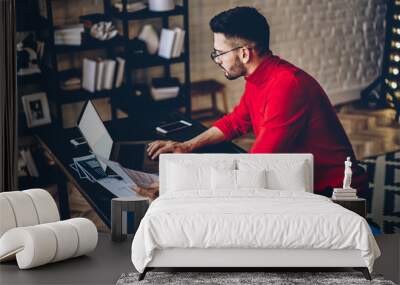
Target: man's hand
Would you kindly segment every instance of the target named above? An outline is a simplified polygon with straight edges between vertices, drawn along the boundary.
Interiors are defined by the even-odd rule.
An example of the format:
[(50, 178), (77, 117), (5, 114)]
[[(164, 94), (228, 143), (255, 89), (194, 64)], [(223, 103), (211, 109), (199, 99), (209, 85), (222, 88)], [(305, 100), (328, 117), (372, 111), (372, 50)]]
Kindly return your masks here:
[(179, 142), (168, 140), (164, 141), (160, 140), (150, 143), (147, 148), (147, 152), (151, 159), (155, 159), (162, 153), (188, 153), (205, 146), (222, 142), (226, 139), (222, 131), (215, 127), (211, 127), (211, 128), (195, 137), (187, 141), (183, 142)]
[(159, 196), (159, 186), (158, 182), (156, 182), (148, 186), (147, 188), (143, 187), (140, 187), (132, 188), (133, 191), (144, 197), (146, 197), (153, 201), (154, 200)]
[(157, 140), (157, 141), (152, 142), (148, 145), (147, 150), (147, 152), (151, 159), (155, 159), (162, 153), (185, 153), (190, 152), (190, 148), (188, 143), (177, 142), (175, 141), (169, 140), (165, 141), (161, 140)]

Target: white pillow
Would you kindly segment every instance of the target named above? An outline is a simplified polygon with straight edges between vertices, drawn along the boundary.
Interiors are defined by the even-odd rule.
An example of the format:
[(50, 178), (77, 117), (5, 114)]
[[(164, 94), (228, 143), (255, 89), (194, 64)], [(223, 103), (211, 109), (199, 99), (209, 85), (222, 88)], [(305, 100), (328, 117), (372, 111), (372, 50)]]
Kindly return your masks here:
[(303, 161), (277, 160), (273, 161), (271, 160), (267, 161), (260, 159), (243, 160), (238, 160), (238, 170), (253, 170), (266, 169), (266, 175), (267, 187), (265, 188), (276, 190), (301, 191), (306, 191), (310, 182), (308, 181), (307, 164)]
[(232, 191), (234, 190), (238, 190), (242, 188), (266, 188), (267, 184), (266, 175), (266, 170), (234, 170), (218, 169), (212, 168), (211, 173), (211, 188), (214, 190), (228, 190)]
[(211, 189), (214, 190), (222, 189), (232, 191), (232, 190), (236, 190), (237, 186), (236, 179), (236, 170), (224, 169), (218, 169), (212, 168), (211, 171)]
[(305, 169), (305, 163), (298, 163), (292, 168), (282, 171), (278, 169), (274, 169), (270, 171), (268, 171), (267, 178), (269, 182), (269, 186), (273, 189), (279, 189), (293, 191), (306, 191), (308, 183)]
[(235, 169), (235, 160), (221, 161), (213, 161), (203, 162), (205, 161), (197, 162), (191, 162), (187, 160), (175, 160), (173, 161), (169, 161), (166, 166), (167, 170), (167, 191), (174, 191), (197, 190), (211, 190), (211, 168), (220, 169)]
[(237, 187), (240, 188), (267, 188), (267, 171), (264, 169), (260, 170), (236, 170), (236, 175)]

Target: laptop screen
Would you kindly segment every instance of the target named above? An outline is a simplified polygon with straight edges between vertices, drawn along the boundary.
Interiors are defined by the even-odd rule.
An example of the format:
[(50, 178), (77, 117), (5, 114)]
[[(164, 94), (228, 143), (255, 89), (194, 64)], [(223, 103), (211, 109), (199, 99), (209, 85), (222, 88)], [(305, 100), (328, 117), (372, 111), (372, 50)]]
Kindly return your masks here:
[[(89, 100), (84, 108), (78, 121), (78, 127), (80, 131), (85, 138), (87, 142), (93, 153), (109, 160), (113, 145), (113, 141), (104, 124), (91, 101)], [(102, 166), (103, 170), (105, 170), (106, 166), (104, 163), (100, 162)]]

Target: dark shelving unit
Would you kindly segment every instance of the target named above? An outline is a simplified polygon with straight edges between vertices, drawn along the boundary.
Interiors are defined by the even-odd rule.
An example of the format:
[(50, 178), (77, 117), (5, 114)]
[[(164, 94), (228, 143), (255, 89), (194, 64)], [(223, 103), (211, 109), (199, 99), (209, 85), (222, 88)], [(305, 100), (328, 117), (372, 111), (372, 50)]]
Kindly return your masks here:
[(135, 61), (135, 57), (134, 56), (130, 57), (128, 57), (128, 59), (131, 63), (131, 67), (134, 68), (138, 68), (136, 69), (151, 67), (174, 64), (177, 63), (184, 63), (186, 59), (185, 55), (181, 55), (180, 57), (170, 59), (166, 59), (155, 55), (144, 55), (140, 61)]
[(118, 35), (114, 38), (110, 40), (106, 41), (101, 41), (94, 38), (86, 37), (84, 37), (82, 41), (82, 45), (78, 46), (66, 45), (54, 45), (54, 50), (57, 54), (78, 52), (91, 50), (104, 49), (112, 48), (120, 46), (124, 46), (124, 41), (123, 37)]
[[(49, 33), (48, 50), (50, 51), (51, 65), (53, 72), (52, 80), (56, 84), (49, 96), (55, 104), (55, 123), (62, 129), (62, 105), (91, 99), (110, 98), (113, 119), (116, 119), (116, 110), (120, 109), (130, 113), (130, 106), (135, 105), (135, 109), (139, 109), (137, 104), (141, 104), (140, 109), (162, 109), (166, 111), (177, 110), (181, 107), (185, 108), (186, 115), (190, 116), (191, 111), (190, 96), (189, 35), (188, 8), (188, 0), (183, 0), (181, 5), (176, 5), (174, 10), (163, 12), (154, 12), (147, 9), (135, 12), (126, 12), (127, 1), (123, 0), (123, 12), (118, 12), (112, 7), (111, 0), (103, 0), (103, 13), (83, 15), (79, 17), (81, 22), (88, 21), (94, 22), (103, 21), (112, 21), (121, 23), (123, 29), (122, 34), (108, 41), (100, 41), (85, 34), (82, 39), (82, 44), (78, 46), (54, 45), (54, 34), (55, 28), (53, 20), (53, 13), (52, 0), (46, 0)], [(80, 76), (80, 70), (73, 70), (59, 71), (58, 66), (58, 54), (77, 53), (90, 50), (105, 50), (109, 57), (122, 56), (125, 60), (125, 84), (121, 87), (116, 89), (100, 91), (92, 93), (82, 89), (70, 91), (60, 89), (61, 80), (72, 74)], [(183, 28), (186, 32), (184, 42), (184, 53), (176, 58), (167, 59), (154, 55), (142, 54), (138, 55), (132, 54), (131, 49), (134, 40), (129, 37), (129, 21), (138, 21), (158, 18), (162, 19), (162, 28), (169, 28), (169, 18), (173, 16), (183, 16)], [(178, 98), (162, 101), (156, 101), (143, 98), (135, 98), (134, 92), (136, 87), (141, 82), (132, 82), (132, 70), (161, 66), (164, 68), (164, 77), (171, 77), (171, 64), (184, 64), (184, 82), (181, 82), (181, 90)], [(149, 96), (146, 92), (141, 96)]]
[[(180, 107), (184, 107), (186, 116), (191, 116), (190, 83), (190, 65), (189, 40), (188, 0), (183, 0), (181, 5), (176, 5), (174, 9), (170, 11), (160, 12), (154, 12), (147, 9), (134, 12), (127, 12), (126, 8), (127, 0), (123, 0), (123, 12), (118, 12), (111, 6), (111, 0), (104, 0), (104, 6), (109, 8), (106, 17), (120, 20), (122, 23), (124, 40), (125, 38), (126, 47), (129, 47), (133, 41), (129, 37), (129, 21), (140, 21), (148, 19), (160, 19), (162, 22), (162, 28), (169, 28), (169, 21), (170, 17), (179, 16), (183, 17), (183, 23), (182, 27), (186, 32), (184, 42), (184, 52), (177, 58), (166, 59), (155, 55), (131, 55), (129, 49), (125, 48), (123, 56), (126, 60), (126, 64), (127, 70), (141, 69), (159, 66), (163, 66), (164, 77), (168, 78), (171, 77), (171, 65), (176, 64), (184, 64), (184, 82), (181, 82), (179, 97), (160, 101), (157, 101), (135, 98), (135, 96), (124, 96), (114, 97), (113, 100), (118, 109), (134, 114), (145, 111), (139, 107), (144, 105), (149, 112), (155, 111), (160, 112), (167, 112), (172, 109), (176, 110)], [(132, 91), (137, 84), (131, 81), (130, 72), (125, 72), (125, 79), (128, 86)]]
[[(112, 17), (118, 18), (122, 20), (128, 20), (126, 21), (135, 20), (140, 20), (156, 18), (164, 17), (165, 18), (173, 16), (186, 16), (185, 8), (186, 8), (184, 3), (183, 7), (182, 5), (176, 5), (174, 10), (162, 12), (154, 12), (147, 9), (142, 10), (135, 12), (118, 12), (114, 10), (116, 9), (111, 8), (111, 13)], [(126, 4), (126, 1), (123, 1), (124, 5)]]
[(41, 81), (42, 79), (42, 74), (40, 73), (33, 73), (35, 74), (23, 75), (18, 75), (17, 78), (17, 85), (19, 86), (31, 84), (35, 84)]
[[(149, 113), (164, 111), (174, 111), (184, 106), (186, 115), (191, 115), (190, 96), (189, 35), (188, 6), (188, 0), (182, 0), (181, 5), (176, 5), (175, 9), (167, 12), (154, 12), (147, 9), (133, 13), (126, 12), (127, 0), (123, 0), (123, 12), (116, 12), (111, 5), (111, 0), (103, 0), (103, 13), (84, 15), (80, 16), (80, 21), (112, 21), (121, 23), (123, 33), (108, 41), (101, 41), (84, 34), (81, 46), (55, 45), (54, 34), (56, 28), (54, 24), (52, 0), (46, 0), (47, 19), (41, 16), (38, 20), (30, 19), (28, 24), (21, 25), (21, 31), (33, 31), (37, 33), (42, 32), (46, 35), (45, 57), (48, 61), (40, 63), (41, 74), (18, 76), (18, 86), (38, 84), (47, 94), (50, 105), (52, 124), (30, 128), (26, 126), (25, 117), (21, 102), (19, 107), (19, 119), (20, 123), (19, 132), (24, 138), (33, 136), (37, 133), (45, 132), (50, 133), (56, 139), (63, 136), (62, 111), (62, 105), (72, 103), (85, 101), (89, 99), (110, 98), (112, 110), (112, 119), (116, 118), (116, 112), (117, 108), (128, 112), (129, 115), (135, 115), (136, 111)], [(94, 92), (90, 92), (83, 89), (73, 90), (62, 90), (61, 81), (72, 76), (81, 77), (82, 69), (59, 70), (58, 56), (78, 53), (93, 50), (104, 50), (109, 58), (119, 56), (125, 58), (125, 83), (119, 88)], [(131, 48), (136, 40), (129, 38), (129, 21), (144, 21), (148, 19), (161, 19), (163, 28), (169, 28), (169, 17), (180, 16), (183, 20), (182, 28), (186, 31), (184, 42), (184, 53), (177, 58), (165, 59), (157, 55), (139, 54), (132, 54)], [(171, 68), (172, 64), (184, 64), (184, 80), (181, 84), (178, 97), (160, 101), (154, 101), (150, 96), (149, 92), (150, 86), (142, 82), (133, 82), (131, 74), (134, 70), (155, 67), (163, 67), (165, 77), (171, 77)], [(52, 179), (43, 178), (25, 177), (20, 179), (20, 187), (41, 187), (53, 183), (61, 182), (60, 178), (55, 174), (50, 176), (56, 178)], [(46, 166), (45, 173), (55, 172), (54, 166)], [(141, 96), (135, 96), (136, 90), (141, 90)]]
[[(36, 73), (24, 75), (17, 75), (18, 113), (18, 149), (29, 149), (33, 157), (33, 160), (39, 173), (39, 177), (28, 176), (18, 176), (18, 188), (22, 190), (35, 187), (44, 187), (55, 183), (51, 173), (55, 170), (54, 166), (48, 164), (44, 157), (42, 149), (38, 145), (34, 135), (39, 131), (51, 132), (53, 127), (52, 124), (43, 125), (29, 128), (27, 125), (26, 118), (22, 104), (22, 97), (29, 94), (39, 92), (44, 92), (48, 93), (47, 84), (47, 77), (49, 70), (43, 61), (39, 61), (38, 66), (41, 73)], [(47, 19), (39, 15), (39, 10), (38, 5), (34, 5), (34, 1), (30, 1), (27, 8), (27, 1), (16, 1), (18, 11), (16, 17), (17, 24), (16, 29), (16, 33), (33, 33), (34, 39), (44, 41), (49, 27), (49, 23)]]

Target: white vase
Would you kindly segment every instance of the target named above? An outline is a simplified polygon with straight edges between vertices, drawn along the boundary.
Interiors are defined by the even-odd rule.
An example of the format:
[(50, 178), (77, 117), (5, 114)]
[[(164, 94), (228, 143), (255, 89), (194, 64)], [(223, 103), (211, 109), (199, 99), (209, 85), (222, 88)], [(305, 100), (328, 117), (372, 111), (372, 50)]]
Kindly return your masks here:
[(174, 10), (175, 6), (174, 0), (149, 0), (149, 10), (158, 12)]
[(159, 39), (157, 33), (153, 27), (152, 25), (144, 25), (141, 32), (138, 37), (138, 38), (146, 43), (147, 49), (149, 53), (150, 54), (154, 54), (157, 52), (159, 44)]

